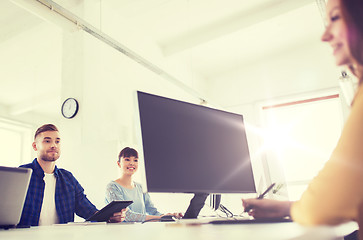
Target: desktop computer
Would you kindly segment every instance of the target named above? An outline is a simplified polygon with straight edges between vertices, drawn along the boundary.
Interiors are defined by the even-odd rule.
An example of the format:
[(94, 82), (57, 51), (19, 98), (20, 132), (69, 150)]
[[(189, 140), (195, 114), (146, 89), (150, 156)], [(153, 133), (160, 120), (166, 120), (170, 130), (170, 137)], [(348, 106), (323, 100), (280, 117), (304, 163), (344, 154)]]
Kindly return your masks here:
[[(196, 193), (188, 209), (192, 207), (190, 217), (196, 217), (200, 204), (205, 201), (208, 194), (237, 193), (256, 193), (254, 179), (244, 123), (242, 115), (176, 100), (138, 91), (137, 96), (137, 102), (140, 125), (140, 136), (142, 148), (140, 152), (144, 163), (147, 192)], [(214, 204), (219, 204), (221, 198), (216, 196)]]

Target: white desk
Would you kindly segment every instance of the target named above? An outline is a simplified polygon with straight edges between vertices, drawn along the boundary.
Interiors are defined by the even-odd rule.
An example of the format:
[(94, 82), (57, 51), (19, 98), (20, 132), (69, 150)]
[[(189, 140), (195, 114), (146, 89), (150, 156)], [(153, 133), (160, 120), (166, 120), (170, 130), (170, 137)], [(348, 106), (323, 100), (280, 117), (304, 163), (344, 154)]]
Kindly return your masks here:
[(3, 240), (63, 240), (83, 240), (81, 239), (93, 240), (169, 240), (173, 239), (178, 240), (188, 240), (193, 239), (204, 240), (227, 240), (231, 239), (248, 240), (324, 240), (343, 239), (335, 237), (341, 236), (357, 228), (357, 223), (351, 223), (336, 227), (327, 227), (307, 228), (294, 223), (251, 224), (213, 225), (208, 224), (198, 225), (191, 225), (184, 223), (170, 223), (150, 222), (143, 224), (138, 223), (134, 224), (80, 225), (62, 225), (34, 227), (26, 229), (20, 229), (0, 230), (0, 239)]

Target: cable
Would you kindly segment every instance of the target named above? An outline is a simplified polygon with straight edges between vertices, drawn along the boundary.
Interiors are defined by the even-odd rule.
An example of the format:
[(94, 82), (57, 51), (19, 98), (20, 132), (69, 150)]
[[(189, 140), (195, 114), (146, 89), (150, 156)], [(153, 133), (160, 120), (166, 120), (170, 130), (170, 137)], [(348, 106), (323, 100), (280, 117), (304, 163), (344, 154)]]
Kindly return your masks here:
[(227, 209), (224, 205), (220, 204), (219, 208), (222, 212), (226, 214), (227, 217), (233, 217), (234, 215), (229, 209), (228, 211), (228, 207)]

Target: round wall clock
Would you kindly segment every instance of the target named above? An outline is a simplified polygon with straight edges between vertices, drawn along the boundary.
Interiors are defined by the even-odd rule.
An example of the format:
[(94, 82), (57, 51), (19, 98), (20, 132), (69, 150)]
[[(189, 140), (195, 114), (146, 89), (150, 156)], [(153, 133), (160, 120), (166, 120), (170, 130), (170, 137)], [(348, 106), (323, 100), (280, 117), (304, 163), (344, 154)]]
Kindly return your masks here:
[(69, 119), (74, 117), (77, 113), (79, 108), (79, 105), (77, 100), (73, 98), (67, 98), (63, 103), (61, 109), (62, 114), (64, 117)]

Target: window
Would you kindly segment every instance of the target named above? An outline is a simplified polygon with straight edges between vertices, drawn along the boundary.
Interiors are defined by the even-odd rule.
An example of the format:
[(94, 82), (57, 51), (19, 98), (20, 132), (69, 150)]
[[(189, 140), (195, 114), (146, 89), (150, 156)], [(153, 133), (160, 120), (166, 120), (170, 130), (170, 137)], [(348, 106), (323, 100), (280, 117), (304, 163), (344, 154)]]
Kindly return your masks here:
[(3, 166), (16, 167), (31, 160), (31, 127), (27, 125), (4, 119), (0, 119), (0, 165)]
[(286, 183), (288, 196), (290, 200), (295, 200), (299, 199), (302, 193), (306, 188), (308, 184), (323, 166), (330, 156), (339, 138), (342, 128), (344, 120), (343, 119), (342, 104), (339, 94), (332, 94), (323, 96), (295, 101), (286, 101), (280, 104), (265, 106), (262, 107), (262, 120), (264, 124), (263, 148), (265, 149), (266, 163), (268, 170), (270, 174), (271, 182), (279, 182)]

